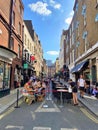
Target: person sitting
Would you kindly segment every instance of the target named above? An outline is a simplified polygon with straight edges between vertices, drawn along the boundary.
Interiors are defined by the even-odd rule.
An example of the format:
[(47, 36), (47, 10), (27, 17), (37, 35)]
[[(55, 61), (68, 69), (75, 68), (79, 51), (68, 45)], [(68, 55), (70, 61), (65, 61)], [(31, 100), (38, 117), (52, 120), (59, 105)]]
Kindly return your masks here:
[(25, 91), (29, 94), (25, 97), (25, 102), (27, 99), (27, 103), (30, 105), (34, 100), (35, 102), (34, 90), (33, 92), (32, 85), (32, 81), (30, 80), (26, 83), (25, 83), (24, 87)]
[(92, 95), (93, 95), (98, 98), (97, 95), (98, 97), (98, 88), (96, 87), (94, 87), (92, 91)]

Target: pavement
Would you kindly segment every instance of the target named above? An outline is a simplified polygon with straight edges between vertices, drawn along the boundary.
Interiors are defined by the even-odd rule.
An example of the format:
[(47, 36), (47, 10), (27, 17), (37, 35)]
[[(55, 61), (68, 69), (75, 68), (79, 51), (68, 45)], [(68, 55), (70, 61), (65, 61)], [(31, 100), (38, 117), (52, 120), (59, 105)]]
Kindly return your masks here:
[[(5, 111), (12, 105), (13, 105), (15, 102), (17, 107), (17, 95), (19, 92), (18, 100), (19, 99), (22, 97), (22, 93), (21, 92), (22, 88), (18, 88), (18, 89), (11, 90), (9, 95), (5, 96), (1, 98), (0, 99), (0, 114), (1, 114)], [(18, 92), (18, 93), (17, 93), (17, 92)]]
[[(78, 96), (79, 101), (84, 105), (86, 106), (84, 107), (86, 107), (94, 114), (98, 117), (98, 99), (97, 99), (93, 96), (91, 96), (86, 94), (85, 93), (84, 98), (81, 98)], [(8, 95), (4, 97), (0, 98), (0, 114), (1, 114), (6, 110), (12, 105), (16, 102), (17, 102), (17, 89), (15, 89), (16, 90), (12, 90), (9, 95)], [(22, 96), (21, 89), (23, 88), (19, 88), (18, 91), (19, 89), (19, 98), (23, 97)]]

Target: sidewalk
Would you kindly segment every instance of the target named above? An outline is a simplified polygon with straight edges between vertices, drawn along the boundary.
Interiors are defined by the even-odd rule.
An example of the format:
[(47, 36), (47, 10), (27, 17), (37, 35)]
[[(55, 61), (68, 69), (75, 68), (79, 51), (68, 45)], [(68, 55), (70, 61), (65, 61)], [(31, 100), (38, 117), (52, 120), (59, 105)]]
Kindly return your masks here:
[[(98, 116), (98, 99), (93, 96), (91, 96), (86, 94), (85, 93), (84, 98), (80, 98), (78, 93), (78, 100), (84, 105), (86, 105), (84, 106), (88, 108), (86, 109), (88, 109), (94, 114), (97, 116)], [(66, 82), (64, 82), (64, 80), (59, 81), (61, 82), (67, 86), (68, 86), (68, 83)]]
[(88, 108), (91, 112), (97, 116), (98, 116), (98, 99), (93, 96), (90, 96), (86, 94), (85, 93), (84, 98), (80, 98), (78, 95), (78, 100)]
[[(9, 95), (5, 96), (1, 98), (0, 99), (0, 115), (2, 113), (8, 108), (12, 105), (17, 101), (17, 89), (13, 90), (12, 90)], [(19, 88), (19, 98), (23, 97), (22, 96), (21, 91), (22, 88)]]

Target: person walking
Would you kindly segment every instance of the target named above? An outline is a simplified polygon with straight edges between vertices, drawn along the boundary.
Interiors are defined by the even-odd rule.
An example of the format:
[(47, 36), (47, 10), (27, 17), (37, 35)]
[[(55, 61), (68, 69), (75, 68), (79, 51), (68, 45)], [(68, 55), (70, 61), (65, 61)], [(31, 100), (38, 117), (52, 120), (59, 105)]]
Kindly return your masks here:
[(83, 98), (84, 98), (85, 85), (86, 84), (84, 78), (83, 80), (83, 75), (81, 74), (79, 79), (78, 80), (78, 86), (80, 90), (80, 97)]
[(78, 103), (77, 92), (78, 90), (76, 84), (73, 80), (72, 82), (72, 79), (69, 79), (69, 83), (72, 89), (73, 102), (74, 105), (78, 105)]

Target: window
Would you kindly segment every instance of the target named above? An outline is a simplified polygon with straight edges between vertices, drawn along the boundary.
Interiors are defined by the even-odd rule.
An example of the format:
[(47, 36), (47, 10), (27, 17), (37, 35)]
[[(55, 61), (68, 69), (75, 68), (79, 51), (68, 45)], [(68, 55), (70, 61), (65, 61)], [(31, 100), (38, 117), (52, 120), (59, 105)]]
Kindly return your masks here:
[(10, 84), (10, 65), (7, 63), (0, 61), (0, 89), (5, 89), (11, 87), (9, 86)]
[(16, 26), (15, 25), (15, 12), (13, 10), (12, 17), (12, 25)]
[(15, 38), (11, 37), (10, 44), (10, 49), (13, 50), (14, 50), (14, 39)]
[(70, 63), (72, 63), (72, 53), (70, 51)]
[(74, 28), (78, 28), (79, 24), (79, 21), (76, 21), (76, 26), (75, 24), (76, 27)]
[(98, 22), (98, 13), (95, 18), (95, 22)]
[(21, 23), (19, 21), (19, 29), (18, 32), (19, 30), (19, 35), (21, 35)]
[(84, 39), (85, 39), (87, 35), (87, 31), (84, 31), (82, 37)]
[(89, 44), (87, 40), (87, 33), (88, 35), (87, 31), (84, 31), (83, 34), (82, 38), (84, 39), (85, 47), (85, 52), (86, 52), (89, 46)]
[(19, 5), (19, 12), (21, 15), (21, 5)]
[(78, 25), (77, 32), (78, 38), (79, 36), (79, 27)]
[(78, 48), (80, 44), (79, 40), (76, 44), (76, 48)]
[(84, 40), (85, 40), (85, 53), (87, 51), (88, 47), (87, 36), (87, 34)]
[(96, 0), (96, 4), (95, 8), (98, 9), (98, 0)]
[(20, 58), (20, 45), (18, 43), (18, 58)]
[(82, 15), (85, 16), (86, 14), (86, 5), (83, 5), (82, 8)]
[(26, 33), (25, 35), (25, 46), (26, 44)]
[(87, 23), (86, 20), (86, 16), (84, 16), (84, 25), (85, 27)]
[(28, 46), (27, 44), (29, 50), (29, 38), (28, 40)]
[(79, 4), (77, 2), (76, 7), (76, 11), (75, 9), (76, 13), (78, 10)]

